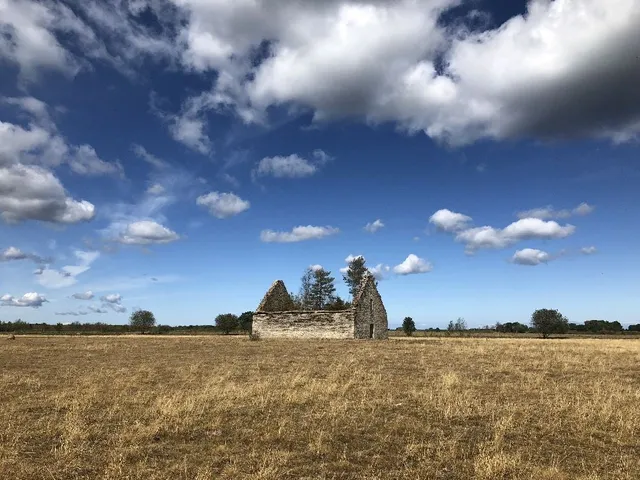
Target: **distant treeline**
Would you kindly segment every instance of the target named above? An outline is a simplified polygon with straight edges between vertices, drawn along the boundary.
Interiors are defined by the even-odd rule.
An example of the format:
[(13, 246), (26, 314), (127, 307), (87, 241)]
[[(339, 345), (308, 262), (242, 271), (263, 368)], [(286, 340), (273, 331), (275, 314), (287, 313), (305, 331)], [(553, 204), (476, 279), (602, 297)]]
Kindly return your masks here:
[[(19, 334), (83, 334), (87, 335), (106, 334), (124, 334), (139, 333), (139, 330), (127, 324), (123, 325), (102, 323), (85, 323), (75, 322), (66, 324), (28, 323), (21, 320), (11, 322), (0, 321), (0, 332)], [(608, 334), (625, 333), (625, 328), (617, 321), (610, 322), (603, 320), (589, 320), (581, 324), (569, 323), (569, 334), (576, 333)], [(158, 325), (149, 329), (146, 333), (151, 334), (219, 334), (226, 333), (225, 329), (215, 325), (184, 325), (178, 326)], [(536, 333), (535, 329), (525, 324), (517, 322), (508, 322), (480, 328), (469, 328), (462, 331), (469, 333), (484, 333), (492, 331), (502, 333)], [(640, 332), (640, 324), (627, 326), (626, 332)], [(446, 328), (419, 329), (425, 332), (449, 332)], [(242, 329), (234, 329), (231, 333), (247, 333)], [(399, 327), (394, 330), (401, 331), (403, 327)]]
[[(102, 323), (85, 323), (75, 322), (67, 324), (28, 323), (21, 320), (11, 322), (6, 322), (0, 321), (0, 332), (19, 334), (82, 334), (87, 335), (140, 333), (140, 330), (127, 324), (123, 325)], [(155, 334), (219, 334), (224, 331), (215, 325), (197, 325), (177, 326), (159, 325), (150, 328), (144, 333)]]
[[(441, 328), (437, 327), (433, 328), (419, 329), (420, 331), (436, 333), (440, 332), (449, 333), (459, 333), (463, 332), (480, 334), (489, 332), (508, 333), (538, 333), (535, 328), (519, 322), (508, 322), (504, 323), (497, 323), (493, 326), (486, 326), (478, 328), (451, 328), (451, 322), (448, 328)], [(610, 334), (629, 332), (636, 332), (640, 333), (640, 324), (629, 325), (626, 330), (619, 321), (591, 320), (587, 320), (583, 324), (569, 323), (567, 334), (575, 333)], [(402, 331), (403, 327), (401, 326), (394, 329), (397, 331)]]
[[(568, 323), (568, 333), (586, 333), (607, 334), (620, 333), (626, 331), (619, 321), (593, 320), (587, 320), (582, 324)], [(517, 322), (509, 322), (502, 324), (498, 322), (495, 326), (495, 331), (502, 333), (522, 333), (535, 332), (535, 329), (527, 325)], [(628, 325), (627, 331), (634, 332), (640, 332), (640, 324)]]

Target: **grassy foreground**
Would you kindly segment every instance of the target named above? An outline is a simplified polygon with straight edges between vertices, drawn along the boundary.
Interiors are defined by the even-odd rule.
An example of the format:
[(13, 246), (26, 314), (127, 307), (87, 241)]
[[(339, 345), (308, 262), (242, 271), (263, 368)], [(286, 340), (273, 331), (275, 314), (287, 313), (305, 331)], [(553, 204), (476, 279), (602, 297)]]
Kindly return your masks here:
[(236, 337), (21, 337), (0, 343), (0, 479), (352, 479), (640, 479), (640, 340), (581, 339), (543, 340), (531, 339), (441, 338), (381, 341), (251, 341)]

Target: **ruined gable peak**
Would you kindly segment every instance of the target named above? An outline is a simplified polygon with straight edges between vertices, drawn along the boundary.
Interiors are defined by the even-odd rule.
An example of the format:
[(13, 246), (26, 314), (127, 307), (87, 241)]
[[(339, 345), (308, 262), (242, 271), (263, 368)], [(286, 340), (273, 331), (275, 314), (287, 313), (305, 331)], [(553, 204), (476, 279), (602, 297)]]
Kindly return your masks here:
[(276, 280), (271, 286), (267, 292), (256, 310), (258, 312), (269, 312), (290, 311), (296, 309), (294, 303), (289, 294), (282, 280)]
[(363, 275), (363, 279), (358, 292), (353, 301), (353, 306), (356, 306), (359, 302), (361, 298), (367, 290), (372, 287), (377, 294), (377, 289), (375, 281), (375, 277), (368, 271)]

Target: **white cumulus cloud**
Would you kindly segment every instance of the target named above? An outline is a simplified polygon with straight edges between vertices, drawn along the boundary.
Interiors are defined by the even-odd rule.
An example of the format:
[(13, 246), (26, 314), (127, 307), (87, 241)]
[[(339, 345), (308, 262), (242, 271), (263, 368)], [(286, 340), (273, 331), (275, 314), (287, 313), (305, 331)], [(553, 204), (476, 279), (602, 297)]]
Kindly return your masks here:
[(90, 202), (69, 197), (59, 180), (49, 171), (41, 167), (22, 165), (18, 164), (7, 167), (0, 167), (0, 217), (11, 224), (27, 220), (36, 220), (53, 223), (69, 224), (90, 221), (95, 215), (95, 207)]
[(0, 299), (0, 306), (27, 307), (38, 308), (48, 301), (44, 296), (34, 292), (26, 293), (21, 297), (14, 297), (8, 294), (3, 295)]
[[(54, 70), (72, 76), (98, 59), (127, 74), (148, 60), (170, 63), (171, 67), (215, 76), (214, 86), (186, 100), (178, 113), (163, 115), (173, 137), (206, 155), (213, 149), (208, 136), (207, 112), (233, 111), (245, 123), (265, 123), (274, 106), (282, 106), (294, 114), (312, 112), (314, 123), (339, 118), (350, 118), (373, 124), (392, 122), (411, 133), (421, 131), (442, 142), (463, 144), (486, 138), (538, 138), (603, 137), (616, 142), (633, 140), (640, 131), (640, 93), (637, 88), (640, 5), (636, 0), (533, 0), (528, 3), (526, 12), (493, 26), (487, 20), (470, 30), (467, 18), (451, 17), (461, 0), (382, 0), (305, 2), (172, 0), (168, 1), (103, 2), (95, 0), (76, 2), (73, 11), (62, 2), (37, 2), (33, 0), (4, 0), (0, 5), (0, 57), (18, 67), (22, 78), (35, 81), (42, 70)], [(475, 18), (486, 18), (488, 14), (474, 9)]]
[(541, 239), (547, 240), (564, 238), (571, 235), (575, 232), (575, 226), (569, 224), (561, 225), (554, 221), (546, 221), (539, 218), (522, 218), (502, 229), (489, 226), (471, 227), (472, 218), (443, 208), (430, 217), (430, 222), (443, 231), (454, 234), (456, 241), (464, 243), (466, 247), (466, 252), (471, 254), (480, 249), (487, 248), (503, 248), (524, 240)]
[(383, 222), (379, 219), (376, 219), (374, 222), (370, 222), (365, 225), (364, 230), (370, 233), (374, 233), (376, 232), (385, 226)]
[(585, 247), (581, 248), (580, 252), (583, 254), (587, 255), (591, 255), (597, 253), (597, 248), (594, 246), (587, 246), (589, 247)]
[(520, 218), (536, 218), (544, 220), (551, 219), (561, 219), (568, 218), (572, 216), (583, 216), (591, 213), (596, 208), (584, 202), (572, 209), (566, 209), (556, 210), (550, 204), (549, 206), (520, 212), (516, 215)]
[(261, 232), (260, 237), (263, 242), (288, 243), (317, 239), (321, 239), (339, 233), (339, 229), (329, 226), (316, 226), (309, 225), (295, 227), (289, 232), (280, 232), (267, 229)]
[(120, 303), (123, 297), (119, 294), (109, 294), (104, 296), (100, 297), (101, 301), (109, 303)]
[(259, 176), (272, 176), (278, 178), (296, 178), (307, 177), (315, 174), (318, 170), (317, 166), (313, 164), (309, 161), (295, 154), (286, 156), (265, 157), (259, 162), (255, 172)]
[(126, 307), (121, 304), (122, 300), (122, 296), (118, 293), (105, 295), (100, 297), (102, 304), (102, 311), (93, 310), (96, 313), (105, 313), (107, 308), (112, 310), (118, 313), (123, 313), (127, 311)]
[(384, 280), (386, 276), (390, 271), (391, 270), (390, 266), (382, 264), (377, 264), (376, 266), (368, 268), (368, 270), (373, 276), (376, 280)]
[(522, 265), (531, 266), (535, 266), (541, 264), (546, 263), (552, 259), (549, 253), (541, 250), (529, 248), (524, 248), (526, 249), (519, 250), (515, 252), (511, 260), (513, 263)]
[(151, 195), (162, 195), (167, 190), (161, 185), (162, 184), (154, 183), (147, 188), (147, 193)]
[(478, 249), (487, 248), (504, 248), (508, 246), (524, 240), (543, 239), (547, 240), (565, 238), (571, 235), (575, 232), (575, 226), (567, 224), (563, 226), (554, 221), (546, 221), (535, 218), (524, 218), (512, 223), (503, 229), (498, 229), (488, 226), (471, 228), (461, 231), (455, 235), (456, 240), (465, 244), (468, 253), (472, 253)]
[(421, 258), (414, 254), (409, 254), (407, 258), (400, 264), (395, 266), (393, 269), (394, 273), (401, 275), (406, 275), (424, 273), (430, 272), (433, 268), (432, 264), (426, 260)]
[(456, 232), (465, 229), (472, 220), (469, 216), (446, 209), (441, 209), (436, 212), (430, 217), (429, 222), (436, 226), (439, 229), (446, 232)]
[(75, 299), (82, 300), (89, 300), (93, 299), (95, 295), (94, 295), (92, 291), (88, 291), (80, 293), (74, 293), (74, 294), (70, 296)]
[(162, 244), (170, 243), (179, 239), (180, 237), (176, 232), (154, 221), (148, 220), (143, 220), (128, 224), (123, 232), (116, 240), (121, 243), (131, 245), (139, 245)]
[(0, 253), (0, 262), (7, 261), (11, 261), (24, 260), (26, 259), (31, 260), (36, 263), (47, 263), (51, 261), (51, 259), (42, 257), (33, 253), (27, 253), (14, 246), (10, 246)]
[(221, 219), (237, 215), (249, 209), (250, 207), (250, 202), (232, 193), (209, 192), (211, 193), (197, 197), (196, 204), (207, 208), (212, 215)]

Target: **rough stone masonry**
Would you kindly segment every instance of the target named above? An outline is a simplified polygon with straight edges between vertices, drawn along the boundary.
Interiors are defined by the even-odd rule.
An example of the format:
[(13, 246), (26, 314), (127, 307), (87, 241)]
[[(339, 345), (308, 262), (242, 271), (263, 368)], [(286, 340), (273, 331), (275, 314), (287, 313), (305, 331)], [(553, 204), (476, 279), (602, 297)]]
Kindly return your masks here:
[(386, 311), (372, 275), (367, 274), (350, 308), (342, 311), (327, 311), (321, 310), (307, 311), (297, 310), (282, 280), (275, 281), (267, 292), (253, 316), (252, 332), (263, 338), (293, 338), (388, 339), (388, 324)]

